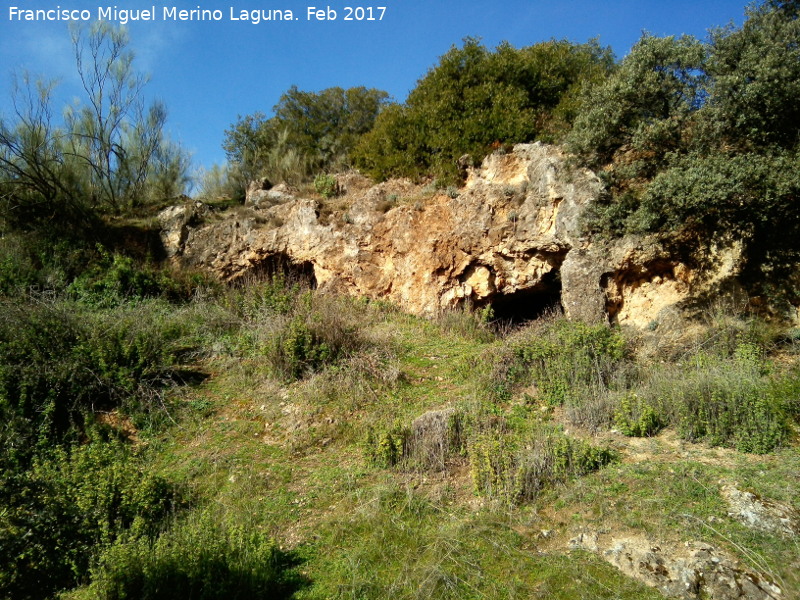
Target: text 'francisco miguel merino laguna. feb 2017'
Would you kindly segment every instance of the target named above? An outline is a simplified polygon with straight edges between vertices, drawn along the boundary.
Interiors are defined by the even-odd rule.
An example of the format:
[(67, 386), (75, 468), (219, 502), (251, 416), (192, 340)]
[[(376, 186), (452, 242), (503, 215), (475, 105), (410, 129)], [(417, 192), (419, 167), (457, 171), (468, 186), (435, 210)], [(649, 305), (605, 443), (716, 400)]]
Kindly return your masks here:
[(114, 6), (99, 6), (95, 10), (66, 8), (61, 6), (33, 9), (10, 6), (8, 10), (8, 20), (13, 21), (85, 21), (98, 20), (109, 21), (124, 25), (134, 21), (220, 21), (247, 22), (253, 24), (274, 21), (298, 21), (302, 19), (309, 21), (383, 21), (387, 7), (373, 6), (346, 6), (339, 8), (308, 6), (299, 12), (288, 9), (243, 9), (232, 6), (222, 9), (204, 9), (199, 6), (192, 9), (186, 9), (173, 6), (153, 6), (143, 9), (127, 9)]

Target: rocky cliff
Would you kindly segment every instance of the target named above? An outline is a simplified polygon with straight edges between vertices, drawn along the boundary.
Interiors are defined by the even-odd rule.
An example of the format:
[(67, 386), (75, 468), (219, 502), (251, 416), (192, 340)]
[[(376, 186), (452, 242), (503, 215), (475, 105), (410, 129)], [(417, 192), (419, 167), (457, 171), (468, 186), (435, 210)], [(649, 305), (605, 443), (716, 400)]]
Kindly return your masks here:
[(538, 143), (515, 146), (511, 152), (496, 152), (485, 159), (481, 167), (470, 171), (463, 189), (435, 192), (404, 180), (370, 186), (356, 176), (342, 179), (343, 196), (332, 201), (309, 198), (283, 187), (269, 189), (267, 184), (250, 187), (246, 206), (215, 217), (200, 203), (169, 208), (161, 213), (162, 239), (169, 255), (182, 264), (210, 270), (229, 282), (257, 270), (281, 268), (309, 275), (320, 289), (390, 301), (413, 313), (430, 314), (469, 302), (474, 306), (492, 304), (498, 317), (529, 318), (554, 305), (560, 305), (570, 319), (604, 320), (653, 328), (668, 315), (735, 281), (741, 262), (737, 243), (705, 246), (704, 253), (713, 256), (713, 268), (700, 268), (695, 255), (681, 256), (658, 239), (628, 238), (609, 243), (584, 236), (582, 218), (603, 189), (595, 173), (571, 166), (559, 148)]

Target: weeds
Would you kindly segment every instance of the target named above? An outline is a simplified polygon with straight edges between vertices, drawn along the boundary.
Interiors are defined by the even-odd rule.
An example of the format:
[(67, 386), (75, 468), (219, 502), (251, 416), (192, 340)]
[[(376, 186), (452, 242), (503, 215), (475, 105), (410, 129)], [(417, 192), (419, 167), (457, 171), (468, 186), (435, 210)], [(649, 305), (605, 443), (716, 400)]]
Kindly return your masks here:
[(635, 392), (636, 400), (631, 402), (631, 395), (624, 397), (616, 413), (618, 427), (625, 433), (651, 435), (647, 429), (656, 430), (668, 424), (674, 425), (681, 437), (690, 441), (704, 441), (710, 444), (732, 447), (742, 452), (765, 453), (787, 443), (791, 435), (791, 408), (798, 394), (792, 375), (774, 375), (761, 347), (747, 341), (730, 349), (727, 344), (715, 352), (702, 350), (691, 356), (685, 356), (681, 363), (667, 366), (640, 382)]
[(304, 578), (294, 569), (298, 561), (292, 554), (281, 551), (272, 539), (260, 530), (226, 522), (223, 517), (207, 512), (199, 516), (176, 521), (170, 528), (154, 538), (123, 539), (104, 553), (93, 572), (92, 585), (82, 594), (73, 595), (73, 599), (85, 598), (158, 600), (175, 598), (238, 599), (265, 597), (290, 599), (296, 591), (306, 585)]
[(97, 439), (89, 444), (41, 452), (28, 472), (8, 470), (0, 498), (0, 562), (3, 566), (0, 576), (0, 597), (40, 598), (73, 586), (87, 576), (92, 557), (115, 542), (120, 535), (145, 539), (159, 531), (167, 519), (186, 506), (186, 492), (163, 477), (148, 471), (143, 460), (122, 443)]
[(614, 422), (617, 428), (626, 436), (641, 437), (650, 437), (658, 433), (664, 426), (664, 422), (655, 409), (645, 402), (634, 393), (628, 393), (622, 397), (614, 414)]
[(365, 344), (358, 334), (356, 326), (344, 318), (335, 303), (324, 301), (314, 303), (308, 295), (308, 302), (295, 313), (276, 333), (274, 339), (267, 343), (266, 354), (272, 367), (279, 376), (290, 379), (297, 379), (308, 373), (316, 371), (326, 365), (330, 365), (362, 348)]
[[(537, 555), (538, 537), (517, 532), (562, 527), (540, 522), (544, 504), (566, 521), (612, 516), (625, 526), (644, 529), (690, 510), (702, 520), (725, 517), (714, 489), (715, 473), (674, 460), (663, 467), (618, 461), (618, 452), (562, 427), (577, 423), (594, 431), (615, 427), (625, 435), (656, 436), (668, 426), (689, 440), (716, 443), (753, 453), (789, 446), (800, 408), (800, 376), (771, 357), (780, 340), (769, 328), (730, 319), (654, 367), (634, 354), (632, 345), (619, 330), (549, 318), (504, 333), (494, 330), (490, 310), (446, 312), (432, 322), (402, 314), (392, 306), (321, 295), (278, 274), (227, 288), (209, 288), (184, 305), (112, 290), (112, 302), (6, 300), (0, 313), (0, 393), (3, 489), (0, 493), (0, 537), (14, 570), (0, 569), (0, 588), (19, 598), (35, 597), (40, 588), (64, 593), (70, 599), (176, 596), (316, 598), (508, 598), (537, 596), (642, 598), (649, 593), (587, 555)], [(793, 499), (795, 490), (785, 474), (766, 491)], [(183, 386), (193, 368), (213, 375), (197, 388)], [(299, 554), (280, 550), (285, 541), (302, 542), (303, 575), (299, 574)], [(743, 548), (750, 542), (741, 531), (714, 525)], [(775, 468), (762, 465), (747, 476), (750, 487), (760, 490), (761, 473)], [(785, 545), (774, 550), (788, 564), (795, 551)], [(22, 531), (32, 531), (39, 543), (28, 545)], [(664, 491), (652, 489), (654, 477), (664, 482)], [(755, 540), (760, 552), (768, 552), (769, 542)], [(797, 458), (789, 447), (780, 462)], [(660, 445), (660, 437), (639, 444)]]
[(314, 180), (314, 186), (317, 192), (325, 198), (327, 199), (338, 195), (340, 191), (338, 182), (335, 176), (327, 174), (319, 174)]
[(531, 378), (538, 388), (540, 400), (551, 405), (580, 404), (586, 394), (604, 393), (612, 381), (614, 373), (625, 356), (625, 341), (620, 333), (603, 325), (590, 325), (559, 320), (550, 320), (524, 333), (513, 347), (516, 361), (511, 373), (521, 379)]
[(160, 390), (171, 381), (183, 354), (192, 351), (191, 333), (193, 328), (182, 313), (157, 302), (119, 307), (107, 312), (90, 312), (74, 304), (58, 302), (32, 305), (6, 304), (0, 322), (0, 412), (6, 422), (17, 423), (21, 426), (13, 435), (29, 441), (23, 447), (31, 449), (30, 443), (35, 440), (45, 444), (55, 443), (96, 413), (118, 409), (143, 422), (163, 411), (164, 406)]
[(535, 500), (543, 489), (595, 471), (617, 460), (617, 453), (607, 448), (594, 446), (582, 440), (570, 438), (549, 425), (535, 427), (528, 435), (515, 438), (492, 431), (485, 432), (475, 437), (468, 446), (472, 476), (476, 493), (485, 497), (499, 499), (507, 503), (528, 502)]

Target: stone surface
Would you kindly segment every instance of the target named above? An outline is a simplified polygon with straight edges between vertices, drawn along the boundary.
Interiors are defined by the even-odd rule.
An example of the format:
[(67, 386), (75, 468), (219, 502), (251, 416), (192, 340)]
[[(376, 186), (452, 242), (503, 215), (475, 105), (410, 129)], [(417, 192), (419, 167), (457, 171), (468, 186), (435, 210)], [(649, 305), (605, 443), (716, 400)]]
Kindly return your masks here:
[(629, 237), (612, 243), (589, 239), (582, 234), (583, 216), (602, 190), (601, 182), (591, 171), (570, 167), (566, 157), (558, 148), (538, 143), (517, 145), (512, 152), (497, 152), (487, 157), (480, 168), (467, 167), (466, 185), (457, 192), (422, 193), (423, 188), (403, 179), (372, 186), (356, 172), (339, 176), (347, 195), (327, 202), (302, 197), (285, 186), (270, 187), (268, 182), (256, 182), (250, 187), (245, 210), (232, 210), (226, 218), (195, 226), (185, 210), (176, 207), (162, 212), (163, 240), (169, 256), (185, 264), (211, 270), (224, 280), (234, 280), (269, 264), (297, 265), (312, 273), (319, 289), (391, 301), (415, 314), (432, 314), (466, 304), (507, 303), (515, 310), (533, 312), (555, 298), (570, 319), (608, 320), (641, 328), (657, 326), (661, 315), (703, 297), (738, 275), (740, 251), (735, 243), (719, 245), (713, 271), (698, 269), (690, 258), (678, 258), (657, 240)]
[(199, 202), (194, 202), (187, 198), (183, 203), (166, 208), (159, 213), (157, 217), (161, 230), (160, 234), (162, 243), (168, 257), (173, 257), (181, 253), (190, 232), (190, 228), (197, 225), (200, 219), (207, 211), (205, 205)]
[(625, 574), (657, 589), (666, 596), (683, 600), (778, 600), (784, 598), (783, 591), (766, 575), (749, 570), (727, 556), (714, 546), (699, 542), (688, 542), (681, 546), (653, 542), (642, 536), (617, 537), (590, 532), (582, 532), (568, 542), (570, 549), (581, 549), (597, 553)]
[(729, 516), (733, 517), (752, 529), (769, 532), (778, 533), (789, 536), (796, 536), (800, 527), (800, 518), (791, 506), (761, 497), (751, 492), (741, 490), (732, 484), (721, 485), (721, 494), (728, 504), (729, 508)]
[(267, 180), (263, 178), (251, 183), (246, 192), (245, 205), (257, 209), (266, 209), (276, 205), (294, 200), (296, 191), (286, 184), (282, 183), (274, 186)]

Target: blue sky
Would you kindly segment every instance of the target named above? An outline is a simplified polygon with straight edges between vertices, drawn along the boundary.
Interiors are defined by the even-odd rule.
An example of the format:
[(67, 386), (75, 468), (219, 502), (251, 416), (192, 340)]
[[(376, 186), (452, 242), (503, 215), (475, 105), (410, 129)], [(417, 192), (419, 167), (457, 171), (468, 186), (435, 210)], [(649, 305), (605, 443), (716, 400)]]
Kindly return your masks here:
[[(165, 102), (169, 111), (168, 129), (172, 138), (192, 152), (195, 167), (225, 161), (220, 145), (226, 128), (239, 116), (259, 111), (267, 113), (291, 84), (308, 91), (334, 86), (362, 86), (384, 89), (400, 102), (442, 54), (468, 36), (480, 37), (490, 48), (505, 40), (518, 47), (554, 38), (582, 42), (598, 36), (602, 45), (610, 45), (618, 57), (623, 57), (645, 30), (656, 35), (691, 34), (703, 38), (709, 28), (744, 21), (744, 0), (544, 0), (381, 0), (366, 2), (276, 0), (266, 3), (247, 0), (181, 2), (177, 0), (117, 0), (116, 4), (81, 0), (4, 0), (0, 20), (0, 112), (8, 117), (12, 72), (22, 70), (60, 80), (59, 99), (65, 103), (77, 94), (75, 71), (67, 26), (64, 22), (18, 22), (9, 19), (9, 9), (86, 9), (95, 18), (99, 7), (115, 6), (121, 9), (147, 9), (155, 4), (157, 20), (127, 25), (138, 68), (151, 76), (146, 93)], [(255, 23), (229, 20), (231, 7), (235, 10), (290, 9), (299, 20)], [(183, 8), (221, 9), (222, 21), (163, 21), (163, 6)], [(344, 6), (386, 6), (383, 21), (344, 21)], [(308, 6), (331, 7), (338, 13), (335, 21), (307, 20)]]

